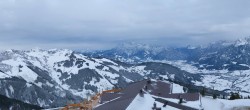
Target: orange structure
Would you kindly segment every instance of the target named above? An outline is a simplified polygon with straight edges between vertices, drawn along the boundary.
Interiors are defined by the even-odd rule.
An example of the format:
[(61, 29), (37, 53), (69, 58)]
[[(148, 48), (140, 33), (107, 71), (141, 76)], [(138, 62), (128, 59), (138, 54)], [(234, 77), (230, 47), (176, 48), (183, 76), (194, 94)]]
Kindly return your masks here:
[(107, 90), (100, 93), (97, 93), (95, 96), (91, 97), (91, 99), (87, 101), (85, 101), (81, 103), (74, 104), (70, 104), (63, 108), (62, 110), (76, 110), (74, 109), (81, 110), (93, 110), (93, 106), (94, 108), (98, 103), (101, 96), (105, 93), (119, 92), (122, 90), (120, 89), (114, 89), (110, 90)]

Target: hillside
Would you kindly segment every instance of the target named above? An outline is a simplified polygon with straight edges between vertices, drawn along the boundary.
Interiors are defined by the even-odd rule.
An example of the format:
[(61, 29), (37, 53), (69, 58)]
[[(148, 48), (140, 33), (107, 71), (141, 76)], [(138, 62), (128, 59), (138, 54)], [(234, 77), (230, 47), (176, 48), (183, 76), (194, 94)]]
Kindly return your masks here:
[(0, 110), (30, 110), (32, 109), (37, 110), (42, 109), (41, 107), (25, 103), (21, 101), (13, 99), (11, 99), (5, 96), (1, 95), (0, 96)]

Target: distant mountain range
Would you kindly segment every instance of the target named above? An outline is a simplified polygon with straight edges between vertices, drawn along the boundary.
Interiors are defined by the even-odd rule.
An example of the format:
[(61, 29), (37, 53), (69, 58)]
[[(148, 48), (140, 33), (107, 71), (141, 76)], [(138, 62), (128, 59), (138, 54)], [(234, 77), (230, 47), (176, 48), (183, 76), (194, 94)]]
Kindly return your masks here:
[[(249, 47), (249, 38), (233, 42), (219, 42), (211, 44), (206, 47), (191, 47), (191, 46), (184, 48), (165, 48), (158, 46), (152, 46), (132, 43), (130, 44), (123, 44), (116, 48), (110, 50), (94, 52), (95, 53), (80, 53), (65, 49), (57, 49), (47, 50), (35, 49), (27, 51), (19, 50), (8, 50), (0, 53), (0, 94), (12, 99), (16, 99), (30, 104), (37, 105), (46, 108), (66, 106), (65, 105), (70, 102), (79, 102), (91, 95), (104, 90), (111, 89), (115, 87), (124, 87), (129, 83), (149, 78), (158, 79), (156, 78), (161, 78), (195, 89), (199, 88), (202, 86), (225, 92), (237, 91), (244, 95), (250, 95), (250, 76), (248, 68), (249, 62), (248, 63)], [(187, 66), (181, 63), (179, 64), (177, 60), (184, 60), (188, 62)], [(193, 71), (193, 68), (200, 70), (208, 69), (208, 72), (198, 71)], [(211, 70), (216, 69), (220, 71)]]
[(88, 56), (95, 57), (103, 57), (120, 61), (130, 63), (137, 63), (150, 61), (155, 60), (173, 60), (186, 59), (187, 57), (187, 56), (176, 49), (174, 48), (166, 48), (161, 46), (155, 45), (139, 44), (134, 42), (130, 42), (128, 43), (123, 43), (114, 48), (109, 50), (105, 50), (92, 52), (86, 52), (83, 54)]
[(220, 41), (211, 43), (207, 46), (202, 46), (196, 47), (190, 46), (179, 48), (167, 48), (159, 46), (133, 43), (124, 43), (120, 45), (115, 48), (108, 50), (99, 51), (91, 52), (85, 52), (84, 55), (95, 57), (102, 57), (112, 59), (129, 63), (138, 63), (142, 62), (155, 61), (159, 60), (160, 61), (165, 60), (169, 61), (184, 60), (200, 69), (215, 70), (221, 70), (225, 69), (230, 71), (239, 70), (248, 70), (250, 63), (250, 37), (248, 37), (243, 39), (239, 39), (235, 41)]

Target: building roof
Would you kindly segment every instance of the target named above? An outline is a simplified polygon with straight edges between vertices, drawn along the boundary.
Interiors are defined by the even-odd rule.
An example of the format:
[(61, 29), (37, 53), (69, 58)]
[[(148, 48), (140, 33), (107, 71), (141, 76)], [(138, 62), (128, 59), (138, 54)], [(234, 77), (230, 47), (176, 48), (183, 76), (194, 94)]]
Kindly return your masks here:
[[(133, 100), (139, 92), (141, 88), (142, 89), (145, 86), (146, 82), (146, 80), (145, 80), (131, 84), (125, 88), (123, 90), (121, 93), (116, 93), (112, 95), (110, 94), (104, 94), (101, 98), (101, 102), (102, 102), (104, 98), (104, 101), (109, 101), (111, 102), (109, 102), (107, 103), (99, 106), (94, 109), (95, 110), (125, 110)], [(111, 100), (114, 99), (116, 100), (111, 101), (109, 100)]]
[(171, 94), (171, 84), (167, 83), (168, 82), (157, 81), (153, 81), (150, 83), (148, 83), (148, 80), (143, 80), (138, 82), (132, 83), (130, 84), (119, 93), (106, 93), (101, 96), (101, 105), (100, 105), (93, 110), (125, 110), (139, 93), (141, 89), (143, 89), (153, 95), (165, 98), (171, 98), (178, 99), (182, 98), (187, 101), (194, 101), (199, 100), (199, 93), (185, 93)]

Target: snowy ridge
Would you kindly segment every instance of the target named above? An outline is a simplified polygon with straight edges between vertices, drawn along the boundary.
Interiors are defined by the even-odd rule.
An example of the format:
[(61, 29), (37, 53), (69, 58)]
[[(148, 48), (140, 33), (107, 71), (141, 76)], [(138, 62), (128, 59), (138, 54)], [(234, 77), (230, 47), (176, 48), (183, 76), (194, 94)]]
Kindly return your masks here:
[(94, 57), (103, 57), (133, 64), (137, 63), (160, 60), (160, 61), (164, 60), (173, 61), (180, 60), (184, 60), (191, 64), (199, 69), (214, 70), (227, 70), (231, 71), (238, 70), (250, 70), (250, 53), (250, 41), (250, 37), (245, 37), (247, 38), (242, 38), (235, 41), (226, 41), (224, 40), (211, 43), (205, 46), (194, 46), (188, 45), (187, 47), (173, 48), (169, 48), (158, 46), (143, 44), (137, 43), (131, 42), (133, 43), (124, 43), (120, 45), (115, 48), (109, 50), (97, 51), (91, 53), (87, 52), (83, 54)]
[(97, 51), (92, 53), (87, 52), (83, 53), (89, 56), (97, 57), (99, 56), (117, 60), (124, 62), (130, 63), (134, 63), (143, 62), (151, 60), (168, 60), (183, 59), (185, 56), (177, 50), (176, 50), (172, 48), (167, 48), (162, 46), (156, 45), (143, 44), (139, 43), (131, 42), (126, 42), (128, 43), (123, 43), (112, 49), (108, 50), (101, 51)]
[[(98, 63), (89, 59), (85, 56), (79, 55), (74, 56), (73, 51), (69, 50), (54, 50), (56, 49), (46, 51), (38, 49), (36, 49), (29, 51), (22, 51), (12, 50), (1, 53), (3, 57), (6, 53), (10, 56), (4, 56), (8, 59), (2, 59), (1, 64), (6, 66), (1, 67), (5, 72), (1, 72), (0, 76), (2, 80), (1, 81), (1, 89), (5, 91), (3, 91), (0, 93), (9, 97), (16, 98), (24, 101), (30, 103), (36, 104), (41, 106), (46, 107), (50, 106), (56, 100), (46, 99), (41, 99), (46, 97), (37, 98), (37, 101), (32, 102), (33, 98), (29, 99), (30, 98), (15, 97), (15, 95), (17, 88), (13, 89), (12, 85), (9, 83), (5, 83), (4, 79), (9, 78), (17, 77), (27, 82), (23, 86), (29, 91), (32, 87), (37, 87), (41, 89), (48, 88), (50, 92), (54, 91), (55, 97), (67, 97), (67, 93), (72, 95), (68, 96), (69, 97), (73, 97), (77, 98), (79, 96), (85, 99), (87, 93), (93, 94), (95, 92), (107, 89), (107, 88), (111, 88), (118, 82), (114, 80), (119, 76), (108, 72), (104, 69), (97, 69), (97, 66), (103, 65), (100, 62)], [(95, 70), (100, 74), (102, 78), (97, 80), (95, 77), (89, 79), (89, 82), (83, 82), (83, 85), (87, 85), (82, 87), (72, 87), (71, 77), (74, 75), (79, 73), (79, 70), (87, 69), (91, 70)], [(63, 61), (69, 61), (66, 63), (71, 63), (70, 60), (72, 60), (71, 55), (72, 55), (77, 59), (85, 60), (86, 64), (81, 67), (77, 66), (70, 66), (65, 67), (66, 65)], [(35, 90), (30, 92), (37, 94), (37, 92), (42, 92)], [(88, 85), (89, 89), (82, 89)], [(4, 84), (7, 88), (5, 90)], [(74, 63), (77, 61), (71, 61)], [(109, 67), (104, 67), (107, 69)], [(80, 88), (82, 88), (80, 92)], [(94, 90), (90, 89), (94, 88)], [(36, 96), (39, 97), (39, 95)]]
[[(189, 73), (183, 72), (175, 68), (170, 65), (153, 63), (146, 63), (138, 65), (129, 65), (117, 62), (104, 58), (98, 59), (85, 56), (66, 49), (56, 49), (48, 50), (34, 49), (29, 51), (13, 50), (5, 51), (1, 53), (0, 68), (0, 82), (1, 88), (0, 94), (26, 102), (41, 106), (46, 108), (48, 107), (55, 106), (55, 107), (64, 105), (71, 100), (71, 101), (78, 102), (87, 97), (100, 91), (111, 89), (116, 86), (122, 87), (131, 82), (137, 81), (149, 77), (156, 78), (160, 75), (167, 79), (169, 78), (186, 81), (188, 83), (192, 83), (186, 78), (176, 78), (174, 77), (176, 73), (185, 76), (191, 74)], [(165, 69), (154, 70), (154, 68), (160, 64), (160, 68), (172, 68), (175, 70), (170, 72)], [(200, 79), (193, 77), (188, 77), (196, 81)], [(27, 97), (22, 97), (23, 95), (18, 94), (23, 94)]]

